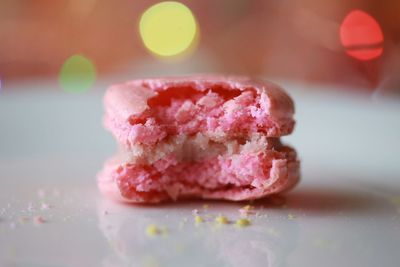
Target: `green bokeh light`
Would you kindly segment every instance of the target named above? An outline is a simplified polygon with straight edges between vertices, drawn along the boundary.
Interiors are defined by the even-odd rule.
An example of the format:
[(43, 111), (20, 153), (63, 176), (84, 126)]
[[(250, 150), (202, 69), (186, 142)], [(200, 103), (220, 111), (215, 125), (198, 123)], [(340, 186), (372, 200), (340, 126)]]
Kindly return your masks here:
[(60, 84), (64, 91), (78, 93), (83, 92), (88, 90), (92, 87), (95, 82), (96, 78), (96, 70), (94, 64), (87, 58), (81, 55), (73, 55), (65, 61), (61, 69), (59, 76), (59, 80)]

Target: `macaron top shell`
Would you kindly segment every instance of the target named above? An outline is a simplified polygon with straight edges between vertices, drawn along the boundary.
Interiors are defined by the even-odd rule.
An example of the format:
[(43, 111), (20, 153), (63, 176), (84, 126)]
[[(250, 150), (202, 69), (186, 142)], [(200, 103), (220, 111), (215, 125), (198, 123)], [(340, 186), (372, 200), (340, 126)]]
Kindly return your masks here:
[(111, 131), (120, 143), (129, 148), (134, 144), (152, 145), (170, 136), (184, 134), (206, 133), (212, 139), (245, 137), (256, 132), (264, 133), (268, 137), (278, 137), (289, 134), (293, 131), (295, 123), (293, 119), (294, 109), (294, 104), (290, 97), (278, 86), (274, 84), (241, 76), (206, 76), (135, 80), (112, 86), (107, 90), (104, 101), (106, 113), (104, 120), (105, 127)]
[(277, 85), (270, 82), (252, 79), (245, 76), (225, 76), (203, 75), (202, 76), (176, 77), (134, 80), (120, 84), (111, 86), (107, 91), (104, 100), (106, 111), (110, 116), (115, 117), (121, 120), (127, 120), (132, 116), (138, 116), (148, 109), (147, 101), (161, 92), (173, 88), (192, 88), (200, 92), (204, 92), (211, 88), (220, 87), (226, 90), (238, 90), (243, 91), (251, 89), (261, 96), (262, 104), (267, 114), (276, 119), (291, 118), (294, 113), (294, 104), (291, 98)]

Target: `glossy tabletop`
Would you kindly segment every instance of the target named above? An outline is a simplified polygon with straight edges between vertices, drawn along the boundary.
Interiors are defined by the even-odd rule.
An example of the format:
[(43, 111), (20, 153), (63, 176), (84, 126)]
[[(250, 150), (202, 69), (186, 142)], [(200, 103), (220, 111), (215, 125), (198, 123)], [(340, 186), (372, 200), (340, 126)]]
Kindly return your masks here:
[[(0, 266), (54, 267), (79, 266), (141, 266), (145, 267), (166, 266), (269, 266), (273, 267), (346, 266), (400, 266), (400, 101), (373, 97), (349, 92), (344, 88), (330, 89), (319, 85), (306, 90), (306, 86), (292, 83), (284, 83), (295, 100), (297, 125), (294, 135), (283, 139), (296, 148), (302, 161), (302, 179), (298, 187), (284, 196), (251, 203), (255, 208), (249, 216), (251, 225), (240, 228), (233, 223), (240, 217), (239, 209), (249, 203), (236, 203), (209, 201), (196, 201), (173, 203), (155, 206), (137, 206), (114, 203), (102, 197), (97, 191), (95, 177), (105, 160), (115, 152), (115, 143), (110, 134), (104, 131), (101, 124), (102, 110), (101, 100), (107, 81), (99, 82), (94, 90), (81, 94), (70, 94), (60, 91), (54, 81), (29, 81), (10, 85), (0, 93)], [(161, 231), (153, 236), (146, 233), (147, 226), (155, 224)], [(214, 222), (217, 215), (225, 215), (231, 222), (222, 225)], [(194, 223), (194, 211), (204, 218), (204, 223)]]

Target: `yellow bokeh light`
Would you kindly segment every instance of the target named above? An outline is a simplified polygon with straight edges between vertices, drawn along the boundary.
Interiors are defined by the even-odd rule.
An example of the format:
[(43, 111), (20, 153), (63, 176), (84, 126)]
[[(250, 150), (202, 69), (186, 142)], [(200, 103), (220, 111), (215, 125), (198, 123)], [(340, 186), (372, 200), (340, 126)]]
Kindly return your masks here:
[(149, 50), (153, 53), (159, 56), (168, 57), (179, 55), (186, 51), (195, 43), (198, 32), (198, 29), (195, 17), (189, 8), (181, 3), (172, 1), (166, 1), (154, 5), (147, 9), (140, 18), (139, 29), (140, 35), (145, 46)]

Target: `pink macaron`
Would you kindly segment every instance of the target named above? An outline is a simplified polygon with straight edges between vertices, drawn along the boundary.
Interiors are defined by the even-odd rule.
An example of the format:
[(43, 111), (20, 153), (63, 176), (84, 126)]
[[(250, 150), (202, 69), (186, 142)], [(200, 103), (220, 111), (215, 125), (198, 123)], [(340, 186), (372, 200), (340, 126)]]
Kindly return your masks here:
[(280, 143), (279, 137), (290, 134), (294, 127), (294, 104), (290, 97), (277, 85), (244, 77), (228, 76), (196, 76), (189, 77), (137, 80), (111, 86), (107, 91), (104, 98), (105, 108), (104, 125), (115, 137), (119, 145), (118, 154), (108, 161), (98, 176), (98, 184), (101, 191), (112, 198), (125, 202), (148, 203), (189, 198), (244, 200), (261, 198), (270, 194), (284, 191), (294, 186), (299, 181), (299, 162), (294, 149)]

